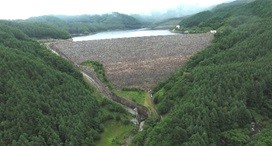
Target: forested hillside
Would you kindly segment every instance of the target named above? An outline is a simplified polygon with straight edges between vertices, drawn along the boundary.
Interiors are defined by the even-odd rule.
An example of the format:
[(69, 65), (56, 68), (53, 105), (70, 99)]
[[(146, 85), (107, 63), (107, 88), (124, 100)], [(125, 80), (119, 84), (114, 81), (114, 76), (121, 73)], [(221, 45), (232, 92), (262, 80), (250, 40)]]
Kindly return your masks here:
[(51, 52), (37, 42), (32, 40), (25, 34), (16, 27), (6, 25), (6, 22), (0, 22), (0, 146), (9, 145), (95, 145), (95, 141), (100, 140), (100, 135), (103, 130), (102, 124), (109, 120), (117, 118), (121, 122), (125, 120), (126, 112), (123, 108), (106, 100), (101, 98), (95, 91), (84, 82), (81, 73), (65, 60)]
[(177, 18), (172, 18), (161, 21), (153, 24), (149, 26), (151, 29), (171, 29), (176, 27), (182, 19), (187, 18), (185, 17), (179, 17)]
[(212, 29), (217, 29), (223, 26), (228, 26), (235, 27), (244, 23), (248, 20), (251, 20), (251, 12), (246, 12), (251, 10), (247, 9), (241, 8), (242, 7), (250, 2), (254, 1), (252, 0), (237, 0), (235, 1), (230, 3), (226, 3), (218, 5), (218, 6), (211, 10), (201, 12), (186, 19), (180, 22), (181, 30), (186, 31), (186, 30), (190, 32), (191, 33), (197, 33), (206, 32)]
[(267, 145), (272, 145), (272, 56), (272, 0), (257, 0), (250, 3), (239, 2), (235, 4), (220, 6), (210, 11), (206, 11), (195, 15), (184, 20), (180, 23), (184, 30), (206, 31), (212, 29), (216, 29), (217, 33), (211, 46), (191, 58), (184, 67), (168, 80), (160, 84), (153, 90), (154, 98), (158, 111), (163, 115), (160, 121), (148, 120), (144, 131), (136, 136), (133, 141), (133, 145), (162, 145), (166, 146), (183, 145)]
[(17, 28), (29, 36), (29, 37), (38, 38), (38, 39), (43, 38), (65, 39), (69, 38), (73, 35), (84, 35), (98, 32), (102, 31), (115, 30), (121, 29), (121, 30), (141, 28), (142, 25), (140, 21), (131, 16), (115, 12), (111, 14), (95, 15), (91, 15), (69, 16), (47, 16), (33, 17), (26, 20), (2, 21), (0, 22), (7, 25)]
[(95, 15), (91, 15), (71, 16), (56, 16), (60, 19), (66, 22), (67, 23), (67, 27), (70, 34), (86, 34), (98, 32), (100, 31), (117, 30), (137, 29), (142, 27), (142, 25), (140, 21), (133, 17), (128, 15), (115, 12), (111, 14)]

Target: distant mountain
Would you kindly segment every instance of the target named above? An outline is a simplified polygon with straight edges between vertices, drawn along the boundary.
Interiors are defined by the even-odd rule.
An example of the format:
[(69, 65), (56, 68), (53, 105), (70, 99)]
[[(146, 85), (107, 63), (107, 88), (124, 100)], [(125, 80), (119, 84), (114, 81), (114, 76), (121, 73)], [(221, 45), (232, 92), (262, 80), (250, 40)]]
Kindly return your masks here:
[(21, 30), (29, 36), (35, 38), (58, 38), (65, 39), (69, 38), (73, 35), (84, 35), (98, 32), (103, 31), (114, 30), (118, 30), (137, 29), (142, 27), (142, 23), (134, 17), (127, 15), (115, 12), (115, 13), (99, 15), (90, 15), (68, 16), (45, 16), (33, 17), (26, 20), (5, 21), (6, 24), (13, 26)]
[(149, 27), (152, 29), (172, 29), (174, 28), (179, 24), (181, 20), (185, 19), (185, 18), (189, 16), (183, 16), (185, 17), (172, 18), (161, 21), (150, 25)]
[(236, 6), (234, 5), (246, 4), (254, 1), (256, 0), (238, 0), (228, 3), (218, 4), (220, 5), (214, 6), (216, 7), (212, 9), (215, 10), (221, 9), (225, 7)]

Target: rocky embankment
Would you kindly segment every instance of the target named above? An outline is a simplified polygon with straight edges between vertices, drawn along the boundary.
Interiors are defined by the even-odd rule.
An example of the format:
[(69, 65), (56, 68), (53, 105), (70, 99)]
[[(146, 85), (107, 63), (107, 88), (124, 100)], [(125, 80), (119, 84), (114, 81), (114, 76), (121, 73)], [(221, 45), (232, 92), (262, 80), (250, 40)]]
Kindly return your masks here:
[(133, 87), (142, 88), (146, 90), (152, 89), (158, 82), (167, 78), (178, 68), (192, 55), (209, 45), (213, 37), (209, 32), (205, 34), (191, 34), (181, 35), (159, 36), (142, 37), (132, 38), (109, 39), (105, 40), (97, 40), (77, 42), (69, 41), (59, 41), (52, 44), (53, 47), (64, 54), (71, 61), (78, 64), (87, 60), (96, 60), (101, 62), (105, 67), (106, 72), (109, 79), (116, 87)]

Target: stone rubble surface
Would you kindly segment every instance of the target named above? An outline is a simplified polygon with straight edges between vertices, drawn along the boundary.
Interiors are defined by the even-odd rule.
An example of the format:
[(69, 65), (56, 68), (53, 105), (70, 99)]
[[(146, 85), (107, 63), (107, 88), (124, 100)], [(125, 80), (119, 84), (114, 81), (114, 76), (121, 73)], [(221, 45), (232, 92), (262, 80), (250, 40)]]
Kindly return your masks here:
[(189, 57), (208, 46), (213, 38), (212, 33), (207, 33), (203, 34), (186, 34), (180, 35), (158, 36), (142, 37), (96, 40), (76, 42), (70, 41), (57, 41), (52, 45), (68, 57), (73, 63), (79, 64), (88, 60), (95, 60), (101, 62), (104, 66), (109, 80), (116, 86), (120, 88), (130, 88), (134, 87), (149, 90), (153, 88), (158, 82), (166, 79), (185, 63)]

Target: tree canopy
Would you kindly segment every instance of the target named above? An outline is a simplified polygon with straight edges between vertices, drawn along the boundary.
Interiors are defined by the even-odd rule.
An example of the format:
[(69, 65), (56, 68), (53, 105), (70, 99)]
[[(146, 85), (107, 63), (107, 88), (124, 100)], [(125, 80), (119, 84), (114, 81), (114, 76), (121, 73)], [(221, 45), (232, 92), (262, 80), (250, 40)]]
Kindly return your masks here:
[(104, 99), (91, 87), (85, 83), (79, 70), (75, 69), (72, 64), (51, 52), (36, 41), (33, 40), (17, 27), (12, 25), (7, 25), (7, 22), (0, 22), (0, 145), (95, 145), (95, 141), (100, 139), (100, 133), (103, 132), (103, 123), (116, 117), (123, 120), (127, 113), (122, 107)]
[(152, 120), (142, 133), (137, 135), (133, 142), (136, 145), (144, 144), (147, 145), (240, 145), (271, 145), (272, 117), (272, 63), (272, 43), (271, 39), (272, 29), (271, 9), (272, 5), (272, 0), (257, 0), (250, 3), (238, 3), (234, 5), (228, 5), (209, 11), (202, 12), (186, 19), (181, 22), (182, 27), (186, 29), (196, 28), (200, 30), (206, 27), (217, 29), (217, 33), (211, 45), (201, 52), (191, 58), (183, 68), (176, 72), (176, 74), (166, 81), (160, 84), (153, 90), (154, 98), (158, 111), (163, 115), (163, 119), (158, 122)]

